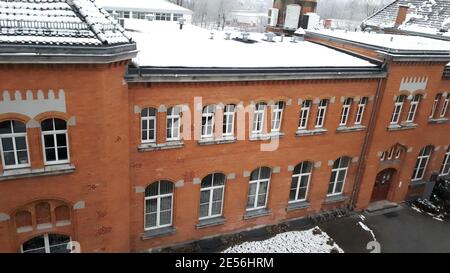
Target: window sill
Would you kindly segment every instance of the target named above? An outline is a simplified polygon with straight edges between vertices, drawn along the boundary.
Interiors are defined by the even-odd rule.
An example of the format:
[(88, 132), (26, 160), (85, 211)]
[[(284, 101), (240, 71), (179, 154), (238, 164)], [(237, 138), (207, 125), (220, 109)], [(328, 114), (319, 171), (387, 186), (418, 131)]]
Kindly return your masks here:
[(199, 220), (199, 222), (196, 226), (197, 229), (205, 228), (215, 226), (224, 224), (226, 222), (224, 218), (221, 216), (219, 217), (212, 218), (208, 219), (205, 219)]
[(364, 131), (366, 128), (366, 126), (360, 125), (354, 125), (356, 126), (346, 127), (347, 126), (338, 127), (336, 130), (336, 132), (341, 133), (351, 132)]
[(288, 203), (288, 206), (286, 210), (289, 211), (305, 209), (310, 207), (310, 203), (307, 201), (300, 201), (298, 202)]
[(227, 144), (236, 143), (236, 138), (234, 137), (226, 137), (218, 139), (211, 138), (203, 139), (198, 141), (198, 144), (202, 146), (210, 145)]
[(250, 141), (265, 141), (273, 139), (278, 139), (284, 137), (285, 134), (281, 132), (271, 132), (273, 133), (261, 134), (252, 134), (249, 138)]
[(67, 174), (73, 173), (76, 169), (74, 165), (70, 164), (60, 164), (62, 165), (57, 165), (45, 166), (44, 168), (36, 169), (27, 168), (21, 169), (6, 170), (2, 173), (0, 173), (0, 181), (27, 178), (35, 177), (48, 176)]
[(307, 136), (320, 135), (325, 134), (329, 131), (327, 129), (321, 128), (317, 128), (319, 129), (309, 130), (300, 130), (296, 132), (296, 136), (298, 137), (303, 136)]
[(414, 129), (418, 127), (418, 124), (412, 123), (404, 123), (400, 125), (389, 125), (387, 129), (389, 130), (387, 131), (394, 131), (405, 130)]
[(141, 152), (152, 151), (167, 150), (172, 149), (176, 149), (184, 147), (184, 143), (181, 141), (172, 141), (168, 142), (159, 144), (155, 143), (142, 144), (138, 146), (138, 151)]
[(267, 216), (271, 214), (271, 211), (266, 208), (262, 208), (264, 209), (259, 209), (255, 210), (247, 211), (244, 216), (243, 219), (246, 220), (259, 217)]
[(428, 122), (430, 124), (443, 124), (450, 123), (450, 119), (448, 118), (431, 118), (433, 119), (429, 119)]
[(167, 236), (174, 234), (176, 230), (175, 228), (171, 226), (172, 227), (167, 227), (161, 228), (145, 231), (143, 235), (142, 236), (142, 240), (152, 239), (153, 238)]
[(333, 196), (327, 196), (324, 203), (327, 204), (329, 204), (336, 203), (345, 201), (350, 198), (348, 196), (340, 195), (337, 195)]
[(424, 180), (419, 180), (417, 181), (411, 181), (410, 186), (411, 187), (417, 187), (425, 185), (428, 182)]
[(380, 161), (380, 164), (388, 165), (391, 164), (399, 164), (401, 162), (400, 159), (385, 159), (384, 161)]

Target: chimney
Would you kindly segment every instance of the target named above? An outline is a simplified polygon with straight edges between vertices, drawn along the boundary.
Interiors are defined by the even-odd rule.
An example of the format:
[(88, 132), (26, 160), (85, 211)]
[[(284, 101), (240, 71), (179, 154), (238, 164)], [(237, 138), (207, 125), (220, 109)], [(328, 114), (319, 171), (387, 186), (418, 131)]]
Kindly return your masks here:
[(405, 19), (406, 21), (406, 17), (409, 7), (410, 6), (404, 5), (399, 5), (399, 7), (395, 23), (396, 28), (397, 27), (404, 23)]

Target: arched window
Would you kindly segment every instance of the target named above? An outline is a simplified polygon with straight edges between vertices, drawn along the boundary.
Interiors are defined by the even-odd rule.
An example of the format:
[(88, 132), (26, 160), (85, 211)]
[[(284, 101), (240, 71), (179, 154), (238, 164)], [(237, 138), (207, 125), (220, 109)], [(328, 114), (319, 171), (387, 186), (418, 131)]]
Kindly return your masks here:
[(69, 148), (66, 121), (60, 119), (54, 118), (50, 118), (45, 120), (41, 122), (42, 138), (44, 149), (44, 156), (46, 164), (58, 164), (65, 163), (69, 162)]
[(434, 148), (433, 146), (426, 146), (428, 147), (423, 148), (419, 154), (416, 163), (413, 173), (412, 177), (412, 181), (419, 181), (423, 179), (425, 174), (429, 159)]
[(395, 125), (398, 124), (403, 106), (405, 99), (406, 101), (406, 96), (404, 95), (400, 95), (402, 96), (398, 96), (395, 102), (394, 107), (394, 108), (391, 119), (391, 125)]
[(295, 167), (293, 172), (290, 192), (289, 201), (291, 203), (302, 201), (305, 201), (307, 198), (307, 196), (312, 169), (312, 162), (302, 162)]
[(4, 169), (9, 169), (26, 167), (30, 167), (29, 159), (28, 146), (27, 141), (26, 128), (25, 124), (21, 122), (13, 120), (9, 120), (0, 123), (0, 149), (2, 156), (2, 164)]
[(153, 108), (146, 108), (141, 111), (141, 139), (142, 143), (154, 143), (156, 140), (156, 120), (157, 110)]
[(347, 174), (347, 173), (351, 158), (347, 157), (341, 157), (334, 162), (332, 172), (330, 179), (327, 195), (330, 196), (342, 194)]
[(277, 101), (273, 107), (273, 109), (271, 127), (271, 131), (274, 132), (279, 132), (281, 128), (282, 120), (283, 116), (283, 112), (285, 105), (285, 103), (281, 101), (278, 102)]
[(177, 106), (175, 107), (169, 108), (167, 112), (167, 118), (166, 116), (167, 122), (167, 137), (166, 135), (167, 141), (176, 141), (180, 140), (180, 132), (181, 120), (180, 122), (181, 116), (181, 107)]
[(444, 159), (441, 170), (440, 174), (443, 175), (449, 175), (450, 173), (450, 147), (449, 147), (446, 152), (444, 158)]
[(208, 105), (210, 106), (206, 106), (203, 108), (202, 117), (202, 133), (201, 137), (204, 138), (212, 138), (214, 134), (214, 122), (215, 106), (213, 105)]
[(311, 100), (304, 100), (302, 103), (300, 115), (300, 117), (298, 129), (301, 130), (306, 130), (307, 128), (308, 121), (312, 102)]
[(21, 247), (21, 252), (24, 253), (71, 253), (71, 243), (70, 245), (71, 240), (69, 236), (58, 234), (43, 234), (45, 235), (38, 236), (24, 243)]
[(410, 108), (408, 114), (406, 122), (414, 122), (419, 105), (420, 101), (421, 101), (422, 95), (419, 94), (414, 96), (410, 104)]
[(200, 220), (210, 218), (217, 217), (222, 215), (222, 210), (224, 194), (225, 179), (225, 175), (220, 173), (215, 173), (207, 176), (203, 179), (201, 184), (200, 207)]
[(226, 105), (224, 109), (223, 126), (223, 136), (233, 136), (234, 134), (234, 128), (235, 112), (236, 106), (232, 104), (228, 104), (230, 105)]
[(264, 103), (259, 103), (255, 105), (255, 109), (253, 115), (252, 134), (260, 134), (263, 132), (263, 128), (265, 115), (266, 104)]
[(146, 188), (145, 195), (145, 230), (149, 230), (158, 228), (167, 227), (172, 225), (173, 192), (174, 187), (172, 182), (168, 181), (158, 181), (153, 183)]
[(266, 208), (267, 202), (268, 192), (271, 174), (271, 169), (266, 167), (262, 167), (255, 170), (251, 173), (249, 184), (249, 188), (247, 208), (248, 211), (257, 209)]

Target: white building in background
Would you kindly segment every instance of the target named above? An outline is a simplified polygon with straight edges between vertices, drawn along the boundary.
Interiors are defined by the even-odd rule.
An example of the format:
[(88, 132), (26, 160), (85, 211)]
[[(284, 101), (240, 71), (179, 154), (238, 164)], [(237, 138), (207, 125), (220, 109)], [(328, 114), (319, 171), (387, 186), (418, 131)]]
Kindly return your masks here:
[(147, 15), (151, 15), (154, 20), (161, 21), (178, 21), (179, 18), (183, 17), (187, 23), (191, 23), (193, 11), (164, 0), (96, 0), (97, 5), (103, 8), (112, 14), (114, 13), (118, 15), (118, 18), (147, 19)]
[(262, 13), (258, 12), (248, 11), (244, 10), (246, 11), (235, 11), (231, 12), (230, 17), (231, 20), (233, 24), (244, 25), (254, 26), (263, 25), (267, 23), (268, 17), (267, 13)]

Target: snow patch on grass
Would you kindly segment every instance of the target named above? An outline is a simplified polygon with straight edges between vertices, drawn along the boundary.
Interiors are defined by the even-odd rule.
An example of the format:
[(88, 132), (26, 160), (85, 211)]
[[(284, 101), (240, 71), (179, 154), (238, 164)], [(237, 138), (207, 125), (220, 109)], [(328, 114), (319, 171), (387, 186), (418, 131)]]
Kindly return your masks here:
[(319, 227), (316, 227), (311, 229), (303, 231), (293, 231), (282, 233), (263, 241), (252, 241), (233, 246), (223, 251), (223, 253), (326, 253), (335, 252), (344, 253), (344, 251), (329, 237), (327, 233), (323, 232)]

